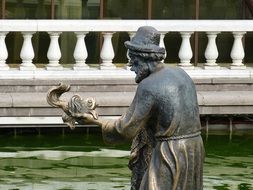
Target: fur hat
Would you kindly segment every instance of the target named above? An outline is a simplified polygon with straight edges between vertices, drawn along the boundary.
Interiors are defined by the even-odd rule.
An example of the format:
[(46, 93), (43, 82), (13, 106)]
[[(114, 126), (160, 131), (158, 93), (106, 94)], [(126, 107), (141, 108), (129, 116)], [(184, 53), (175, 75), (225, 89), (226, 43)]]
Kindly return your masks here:
[(127, 48), (133, 51), (151, 53), (160, 53), (165, 54), (165, 49), (161, 47), (159, 47), (160, 38), (160, 34), (154, 27), (148, 26), (143, 26), (138, 29), (134, 37), (133, 37), (131, 41), (127, 41), (124, 43), (126, 47)]

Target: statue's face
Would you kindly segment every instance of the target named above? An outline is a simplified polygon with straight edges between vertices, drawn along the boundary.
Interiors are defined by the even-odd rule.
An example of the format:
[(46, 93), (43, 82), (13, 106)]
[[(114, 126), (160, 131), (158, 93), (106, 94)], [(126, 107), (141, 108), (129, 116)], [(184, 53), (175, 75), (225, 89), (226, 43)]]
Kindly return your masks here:
[(150, 72), (147, 64), (143, 58), (139, 56), (134, 55), (130, 53), (129, 52), (130, 61), (130, 65), (131, 69), (130, 70), (135, 72), (136, 74), (135, 80), (137, 84), (138, 83), (140, 82), (150, 74)]

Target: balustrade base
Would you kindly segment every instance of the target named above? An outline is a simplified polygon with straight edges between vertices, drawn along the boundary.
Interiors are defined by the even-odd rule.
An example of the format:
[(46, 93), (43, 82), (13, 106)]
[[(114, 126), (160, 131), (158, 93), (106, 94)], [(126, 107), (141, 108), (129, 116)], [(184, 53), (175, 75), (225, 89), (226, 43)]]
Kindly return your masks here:
[(23, 71), (32, 71), (36, 70), (36, 67), (34, 66), (23, 66), (21, 65), (19, 69)]
[(53, 71), (63, 70), (63, 67), (61, 66), (54, 66), (56, 67), (52, 66), (48, 66), (47, 65), (46, 70)]
[(5, 65), (7, 66), (0, 66), (0, 71), (6, 71), (10, 69), (9, 66)]
[(178, 67), (179, 67), (186, 70), (194, 70), (195, 68), (195, 67), (191, 65), (190, 66), (186, 65), (188, 66), (180, 65), (178, 65)]
[(230, 68), (232, 70), (245, 70), (246, 68), (246, 66), (245, 65), (235, 66), (231, 65)]
[(101, 65), (100, 66), (100, 70), (113, 70), (111, 69), (115, 70), (116, 66), (114, 65), (107, 66)]
[[(94, 80), (101, 79), (105, 80), (112, 79), (129, 79), (134, 80), (135, 76), (135, 73), (130, 71), (129, 69), (116, 67), (109, 69), (107, 66), (106, 69), (100, 69), (92, 67), (89, 69), (80, 70), (82, 69), (74, 70), (73, 68), (55, 67), (40, 68), (36, 68), (36, 70), (22, 70), (15, 68), (10, 67), (9, 70), (1, 70), (0, 66), (0, 79), (63, 79), (90, 79)], [(232, 69), (225, 67), (216, 68), (212, 67), (205, 70), (204, 67), (196, 67), (193, 69), (189, 69), (189, 67), (181, 67), (193, 78), (203, 78), (207, 79), (222, 78), (253, 78), (253, 69), (249, 67), (243, 67), (247, 69), (239, 69), (242, 67), (235, 67), (235, 69)], [(166, 65), (169, 67), (175, 67), (170, 65)]]
[(91, 68), (87, 65), (85, 66), (73, 66), (73, 70), (89, 70)]
[(203, 67), (205, 70), (216, 70), (220, 69), (220, 66), (217, 65), (213, 66), (209, 66), (207, 65)]

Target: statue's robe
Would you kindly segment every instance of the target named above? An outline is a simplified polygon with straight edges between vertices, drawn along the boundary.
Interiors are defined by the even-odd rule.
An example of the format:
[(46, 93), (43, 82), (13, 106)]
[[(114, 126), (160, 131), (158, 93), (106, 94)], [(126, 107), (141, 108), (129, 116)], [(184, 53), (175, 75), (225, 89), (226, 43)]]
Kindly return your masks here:
[(195, 86), (191, 78), (180, 68), (163, 68), (151, 74), (139, 83), (134, 99), (126, 114), (116, 121), (107, 123), (102, 127), (104, 140), (108, 142), (115, 143), (127, 139), (133, 139), (133, 141), (129, 165), (133, 172), (131, 189), (150, 190), (196, 190), (203, 189), (202, 175), (203, 171), (204, 151), (202, 139), (200, 135), (200, 131), (201, 127)]

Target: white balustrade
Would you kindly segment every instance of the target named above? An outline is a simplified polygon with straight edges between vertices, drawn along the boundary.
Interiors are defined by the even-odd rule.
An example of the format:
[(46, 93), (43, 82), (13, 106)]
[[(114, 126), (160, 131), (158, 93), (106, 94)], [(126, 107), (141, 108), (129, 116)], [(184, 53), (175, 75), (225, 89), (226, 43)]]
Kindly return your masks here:
[(234, 41), (231, 52), (232, 63), (230, 68), (233, 69), (246, 69), (246, 66), (242, 63), (242, 59), (243, 61), (245, 55), (243, 46), (242, 42), (242, 38), (245, 33), (246, 32), (233, 32), (234, 40)]
[(160, 61), (163, 63), (165, 59), (167, 54), (165, 45), (164, 40), (165, 34), (167, 33), (161, 33), (160, 36), (160, 41), (159, 46), (164, 48), (165, 50), (165, 56), (164, 60)]
[(8, 53), (5, 41), (5, 39), (7, 32), (0, 32), (0, 70), (9, 70), (9, 66), (6, 64), (6, 60), (8, 57)]
[(62, 67), (59, 63), (59, 61), (61, 57), (61, 51), (60, 49), (58, 40), (61, 33), (62, 32), (49, 32), (50, 38), (50, 43), (49, 48), (47, 54), (48, 60), (49, 58), (49, 63), (46, 67), (47, 70), (61, 70), (62, 68)]
[(20, 53), (20, 57), (22, 60), (22, 62), (20, 66), (20, 70), (35, 70), (36, 68), (34, 64), (33, 65), (32, 60), (34, 57), (34, 51), (32, 43), (32, 36), (34, 32), (22, 32), (24, 40), (23, 43), (22, 48)]
[(193, 69), (194, 68), (192, 64), (190, 62), (193, 55), (193, 53), (191, 47), (190, 40), (191, 34), (194, 32), (180, 32), (182, 38), (182, 42), (180, 48), (178, 56), (179, 56), (180, 60), (179, 66), (185, 68), (189, 69)]
[(89, 67), (86, 63), (86, 60), (88, 55), (86, 46), (85, 41), (85, 37), (87, 33), (88, 32), (76, 32), (77, 40), (74, 52), (74, 55), (75, 63), (73, 67), (74, 70), (84, 70), (89, 69)]
[(206, 64), (205, 62), (204, 68), (207, 69), (218, 69), (220, 68), (216, 62), (216, 60), (218, 57), (218, 51), (216, 43), (216, 39), (217, 35), (219, 32), (207, 32), (208, 42), (205, 52)]
[(100, 54), (100, 58), (102, 59), (102, 62), (100, 66), (100, 69), (112, 69), (116, 68), (112, 61), (114, 57), (114, 51), (112, 43), (112, 40), (113, 32), (106, 32), (102, 34), (104, 39), (102, 47)]
[[(84, 73), (90, 73), (94, 76), (99, 76), (103, 77), (105, 73), (107, 74), (118, 73), (118, 68), (115, 73), (116, 66), (113, 64), (114, 52), (112, 41), (113, 33), (118, 32), (128, 32), (131, 40), (139, 27), (146, 25), (155, 27), (161, 33), (159, 46), (173, 48), (174, 44), (164, 44), (164, 36), (169, 32), (180, 32), (182, 40), (178, 55), (180, 61), (179, 66), (185, 69), (196, 69), (192, 71), (186, 71), (190, 74), (199, 77), (222, 77), (226, 76), (230, 77), (253, 76), (253, 70), (244, 66), (243, 61), (245, 54), (242, 41), (243, 35), (248, 31), (251, 35), (253, 31), (253, 22), (249, 20), (159, 20), (8, 20), (2, 19), (0, 22), (0, 73), (4, 79), (5, 72), (1, 72), (1, 70), (10, 70), (6, 76), (10, 78), (12, 77), (27, 77), (27, 73), (31, 74), (34, 78), (39, 72), (44, 72), (37, 77), (48, 76), (53, 73), (45, 70), (63, 70), (63, 72), (76, 73), (81, 74), (75, 71), (89, 69)], [(48, 32), (50, 36), (50, 43), (47, 54), (49, 61), (45, 68), (38, 69), (34, 72), (23, 72), (19, 71), (15, 68), (9, 67), (6, 63), (8, 56), (12, 59), (13, 55), (8, 52), (9, 46), (5, 41), (8, 32), (21, 32), (24, 39), (21, 52), (14, 52), (20, 54), (22, 61), (20, 65), (20, 70), (32, 70), (36, 69), (35, 64), (33, 64), (34, 54), (34, 49), (32, 43), (32, 37), (34, 32)], [(88, 54), (85, 42), (85, 35), (90, 32), (98, 32), (103, 34), (103, 42), (100, 54), (101, 62), (100, 69), (112, 69), (112, 71), (105, 72), (94, 69), (90, 69), (86, 61)], [(217, 61), (219, 54), (216, 42), (217, 35), (222, 32), (229, 32), (233, 33), (234, 41), (232, 49), (230, 53), (232, 61), (230, 66), (231, 70), (223, 69)], [(62, 32), (75, 33), (77, 38), (75, 49), (72, 56), (75, 60), (73, 63), (73, 71), (69, 68), (65, 68), (59, 63), (62, 53), (59, 44), (59, 37)], [(196, 67), (191, 64), (193, 53), (190, 42), (190, 38), (193, 32), (206, 32), (208, 40), (204, 55), (206, 59), (206, 63), (204, 63), (204, 69), (200, 67)], [(220, 43), (219, 49), (221, 52), (224, 47)], [(128, 75), (130, 73), (123, 70), (124, 74)], [(234, 71), (234, 69), (241, 69), (241, 71)], [(37, 52), (39, 57), (41, 52)], [(52, 72), (55, 74), (60, 72)], [(130, 68), (126, 66), (127, 70)], [(74, 75), (78, 77), (81, 75)], [(129, 58), (127, 54), (128, 62)]]

